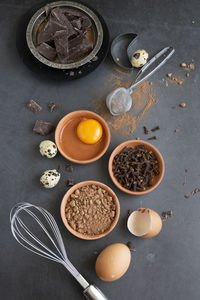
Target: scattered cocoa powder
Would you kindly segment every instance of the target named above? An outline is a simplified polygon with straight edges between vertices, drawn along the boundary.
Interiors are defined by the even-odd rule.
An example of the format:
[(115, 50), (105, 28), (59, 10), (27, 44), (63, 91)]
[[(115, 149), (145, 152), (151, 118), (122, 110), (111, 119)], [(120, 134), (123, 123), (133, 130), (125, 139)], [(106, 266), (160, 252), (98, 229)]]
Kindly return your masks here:
[[(145, 81), (137, 87), (134, 90), (131, 96), (133, 100), (133, 104), (132, 108), (129, 112), (122, 114), (118, 116), (112, 116), (107, 109), (105, 101), (107, 94), (92, 101), (92, 106), (93, 110), (102, 116), (107, 122), (110, 128), (114, 131), (121, 134), (123, 137), (127, 137), (128, 135), (133, 134), (136, 128), (138, 122), (141, 121), (146, 113), (155, 102), (157, 101), (154, 96), (152, 92), (152, 82)], [(122, 87), (129, 88), (132, 83), (132, 78), (130, 81), (130, 74), (122, 71), (115, 67), (115, 73), (111, 74), (111, 76), (107, 79), (106, 83), (109, 84), (109, 90), (111, 91), (117, 88)]]
[(76, 190), (70, 197), (67, 203), (65, 211), (66, 218), (70, 226), (76, 231), (82, 234), (92, 236), (101, 234), (108, 230), (113, 222), (116, 214), (116, 206), (113, 199), (109, 193), (105, 190), (95, 185), (88, 185)]

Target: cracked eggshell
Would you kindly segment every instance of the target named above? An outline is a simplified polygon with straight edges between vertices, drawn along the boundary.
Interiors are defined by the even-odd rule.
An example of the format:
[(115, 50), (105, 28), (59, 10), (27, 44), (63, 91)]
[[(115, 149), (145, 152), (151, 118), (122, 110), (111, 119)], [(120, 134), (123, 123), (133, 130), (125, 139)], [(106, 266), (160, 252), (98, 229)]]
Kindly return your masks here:
[(131, 58), (131, 63), (133, 67), (139, 68), (145, 65), (147, 62), (149, 56), (147, 52), (143, 49), (138, 49), (140, 50), (135, 51)]
[(57, 147), (54, 142), (53, 142), (49, 140), (45, 140), (41, 142), (39, 146), (40, 154), (45, 157), (50, 158), (54, 158), (57, 153)]
[(98, 256), (96, 262), (95, 269), (97, 276), (101, 279), (105, 281), (114, 281), (118, 279), (123, 276), (126, 272), (130, 264), (131, 258), (131, 256), (129, 248), (124, 244), (119, 243), (115, 243), (110, 245), (103, 250)]
[(60, 173), (55, 169), (51, 169), (53, 170), (46, 170), (43, 174), (40, 179), (40, 181), (42, 184), (44, 188), (51, 188), (55, 187), (58, 183), (60, 179)]
[(145, 208), (140, 208), (136, 211), (132, 212), (128, 219), (127, 224), (127, 226), (129, 230), (133, 235), (144, 238), (151, 238), (159, 234), (162, 228), (162, 222), (161, 218), (158, 213), (151, 209)]

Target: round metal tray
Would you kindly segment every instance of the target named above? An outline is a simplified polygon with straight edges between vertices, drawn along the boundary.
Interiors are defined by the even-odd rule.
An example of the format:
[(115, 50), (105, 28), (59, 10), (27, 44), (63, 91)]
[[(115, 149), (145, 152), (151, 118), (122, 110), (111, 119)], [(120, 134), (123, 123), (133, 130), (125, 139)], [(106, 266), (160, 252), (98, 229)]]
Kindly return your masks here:
[(92, 60), (96, 55), (99, 51), (102, 45), (103, 39), (103, 29), (100, 21), (97, 15), (90, 9), (84, 5), (76, 2), (66, 1), (59, 1), (57, 2), (53, 2), (49, 4), (51, 8), (59, 7), (64, 10), (71, 9), (80, 11), (89, 17), (92, 22), (92, 29), (94, 33), (95, 41), (95, 45), (92, 51), (87, 56), (80, 60), (72, 63), (66, 64), (59, 63), (53, 62), (40, 55), (36, 48), (36, 41), (37, 33), (38, 29), (45, 19), (45, 11), (44, 7), (40, 8), (31, 18), (27, 27), (26, 34), (26, 38), (27, 44), (31, 52), (35, 57), (37, 59), (42, 63), (48, 66), (56, 69), (60, 69), (67, 70), (77, 68), (86, 64)]

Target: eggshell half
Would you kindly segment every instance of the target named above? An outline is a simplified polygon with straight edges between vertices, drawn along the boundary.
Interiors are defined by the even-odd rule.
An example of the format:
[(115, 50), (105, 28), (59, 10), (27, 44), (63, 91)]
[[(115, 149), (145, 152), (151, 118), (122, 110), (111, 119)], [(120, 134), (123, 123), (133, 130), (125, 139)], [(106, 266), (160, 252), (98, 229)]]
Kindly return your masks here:
[(105, 281), (114, 281), (118, 279), (124, 275), (128, 268), (130, 264), (131, 258), (131, 256), (129, 248), (125, 245), (120, 243), (115, 243), (117, 244), (112, 244), (107, 247), (101, 252), (97, 258), (95, 268), (96, 273), (99, 278)]
[(161, 231), (162, 227), (162, 222), (161, 218), (158, 213), (153, 210), (144, 208), (139, 208), (138, 210), (133, 212), (129, 217), (127, 222), (127, 226), (130, 232), (136, 236), (144, 238), (151, 238), (157, 235)]

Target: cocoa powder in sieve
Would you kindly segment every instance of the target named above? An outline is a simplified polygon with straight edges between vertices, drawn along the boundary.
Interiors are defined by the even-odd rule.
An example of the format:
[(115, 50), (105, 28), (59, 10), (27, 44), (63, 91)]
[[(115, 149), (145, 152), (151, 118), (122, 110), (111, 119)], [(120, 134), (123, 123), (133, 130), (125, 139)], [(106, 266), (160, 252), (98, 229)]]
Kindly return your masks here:
[(106, 190), (99, 187), (95, 185), (88, 185), (76, 190), (70, 197), (67, 203), (65, 211), (66, 218), (70, 226), (76, 231), (82, 234), (91, 236), (98, 235), (103, 233), (109, 229), (115, 217), (116, 213), (116, 206), (112, 197)]

